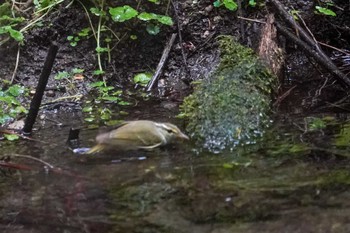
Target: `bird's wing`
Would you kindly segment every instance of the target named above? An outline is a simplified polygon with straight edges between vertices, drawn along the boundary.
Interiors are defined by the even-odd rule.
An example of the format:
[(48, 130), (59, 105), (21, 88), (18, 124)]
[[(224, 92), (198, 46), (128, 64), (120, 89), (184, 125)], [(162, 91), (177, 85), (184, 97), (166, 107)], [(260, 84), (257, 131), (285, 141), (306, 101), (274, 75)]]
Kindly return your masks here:
[(147, 146), (140, 146), (137, 148), (144, 149), (153, 149), (157, 147), (162, 145), (162, 142), (156, 144), (155, 145)]

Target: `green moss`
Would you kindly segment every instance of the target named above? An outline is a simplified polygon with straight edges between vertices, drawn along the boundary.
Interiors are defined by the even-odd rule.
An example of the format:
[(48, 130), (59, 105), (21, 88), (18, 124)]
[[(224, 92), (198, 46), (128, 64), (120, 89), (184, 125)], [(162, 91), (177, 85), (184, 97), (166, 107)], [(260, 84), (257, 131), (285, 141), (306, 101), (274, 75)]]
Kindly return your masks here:
[(228, 36), (221, 36), (219, 39), (221, 55), (221, 60), (217, 70), (210, 78), (202, 81), (195, 89), (192, 95), (185, 98), (184, 102), (181, 106), (181, 116), (188, 120), (187, 131), (205, 147), (214, 152), (218, 152), (226, 148), (232, 148), (243, 141), (247, 143), (254, 143), (255, 138), (262, 135), (264, 130), (270, 121), (269, 115), (270, 111), (270, 102), (272, 86), (274, 79), (267, 69), (262, 64), (254, 54), (252, 50), (241, 45)]

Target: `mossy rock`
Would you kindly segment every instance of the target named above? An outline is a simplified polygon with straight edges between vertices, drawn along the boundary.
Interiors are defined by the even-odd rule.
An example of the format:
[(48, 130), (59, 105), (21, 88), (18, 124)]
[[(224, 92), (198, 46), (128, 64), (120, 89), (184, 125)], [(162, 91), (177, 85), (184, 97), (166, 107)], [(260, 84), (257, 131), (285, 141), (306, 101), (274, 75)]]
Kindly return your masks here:
[(256, 56), (252, 50), (241, 45), (231, 37), (222, 35), (219, 39), (221, 56), (220, 57), (220, 63), (216, 71), (209, 78), (204, 80), (197, 86), (192, 94), (185, 98), (184, 103), (180, 106), (181, 112), (179, 116), (188, 120), (187, 130), (193, 138), (199, 142), (206, 148), (213, 152), (219, 152), (226, 148), (232, 149), (237, 145), (241, 143), (254, 143), (255, 139), (263, 134), (270, 121), (271, 107), (270, 109), (271, 95), (274, 86), (275, 78)]

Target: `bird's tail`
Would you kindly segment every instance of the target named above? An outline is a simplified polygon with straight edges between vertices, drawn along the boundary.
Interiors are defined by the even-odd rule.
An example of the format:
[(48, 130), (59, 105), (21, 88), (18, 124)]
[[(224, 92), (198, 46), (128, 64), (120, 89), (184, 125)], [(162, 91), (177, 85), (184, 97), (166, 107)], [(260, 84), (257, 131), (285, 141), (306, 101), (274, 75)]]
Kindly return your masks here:
[(104, 149), (105, 147), (104, 145), (100, 144), (97, 145), (93, 147), (89, 150), (85, 153), (87, 154), (91, 154), (96, 153)]

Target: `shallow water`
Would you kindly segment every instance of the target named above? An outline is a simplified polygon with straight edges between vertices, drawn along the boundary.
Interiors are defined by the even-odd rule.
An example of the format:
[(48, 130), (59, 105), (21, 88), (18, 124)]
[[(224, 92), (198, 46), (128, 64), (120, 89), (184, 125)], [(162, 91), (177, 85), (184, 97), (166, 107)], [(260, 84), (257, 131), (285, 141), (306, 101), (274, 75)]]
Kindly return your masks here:
[[(257, 144), (242, 146), (233, 151), (214, 154), (199, 150), (193, 143), (183, 143), (152, 151), (116, 152), (105, 152), (94, 155), (83, 155), (73, 153), (66, 143), (70, 127), (81, 127), (79, 147), (91, 147), (98, 129), (86, 129), (81, 114), (73, 113), (48, 114), (46, 117), (62, 123), (59, 127), (51, 120), (39, 121), (33, 137), (40, 141), (1, 142), (0, 157), (16, 154), (33, 156), (53, 165), (54, 169), (48, 169), (39, 162), (17, 157), (10, 158), (13, 163), (30, 166), (31, 170), (9, 169), (1, 168), (0, 183), (1, 206), (0, 225), (1, 232), (164, 232), (176, 232), (193, 233), (211, 232), (215, 233), (240, 232), (350, 232), (350, 168), (346, 138), (348, 128), (346, 119), (338, 120), (337, 115), (328, 127), (317, 130), (305, 130), (305, 118), (289, 118), (289, 120), (276, 120), (275, 127), (266, 135), (266, 139)], [(171, 118), (172, 112), (165, 109), (152, 113), (160, 107), (134, 110), (126, 119), (150, 119), (175, 122), (182, 128), (181, 122)]]

